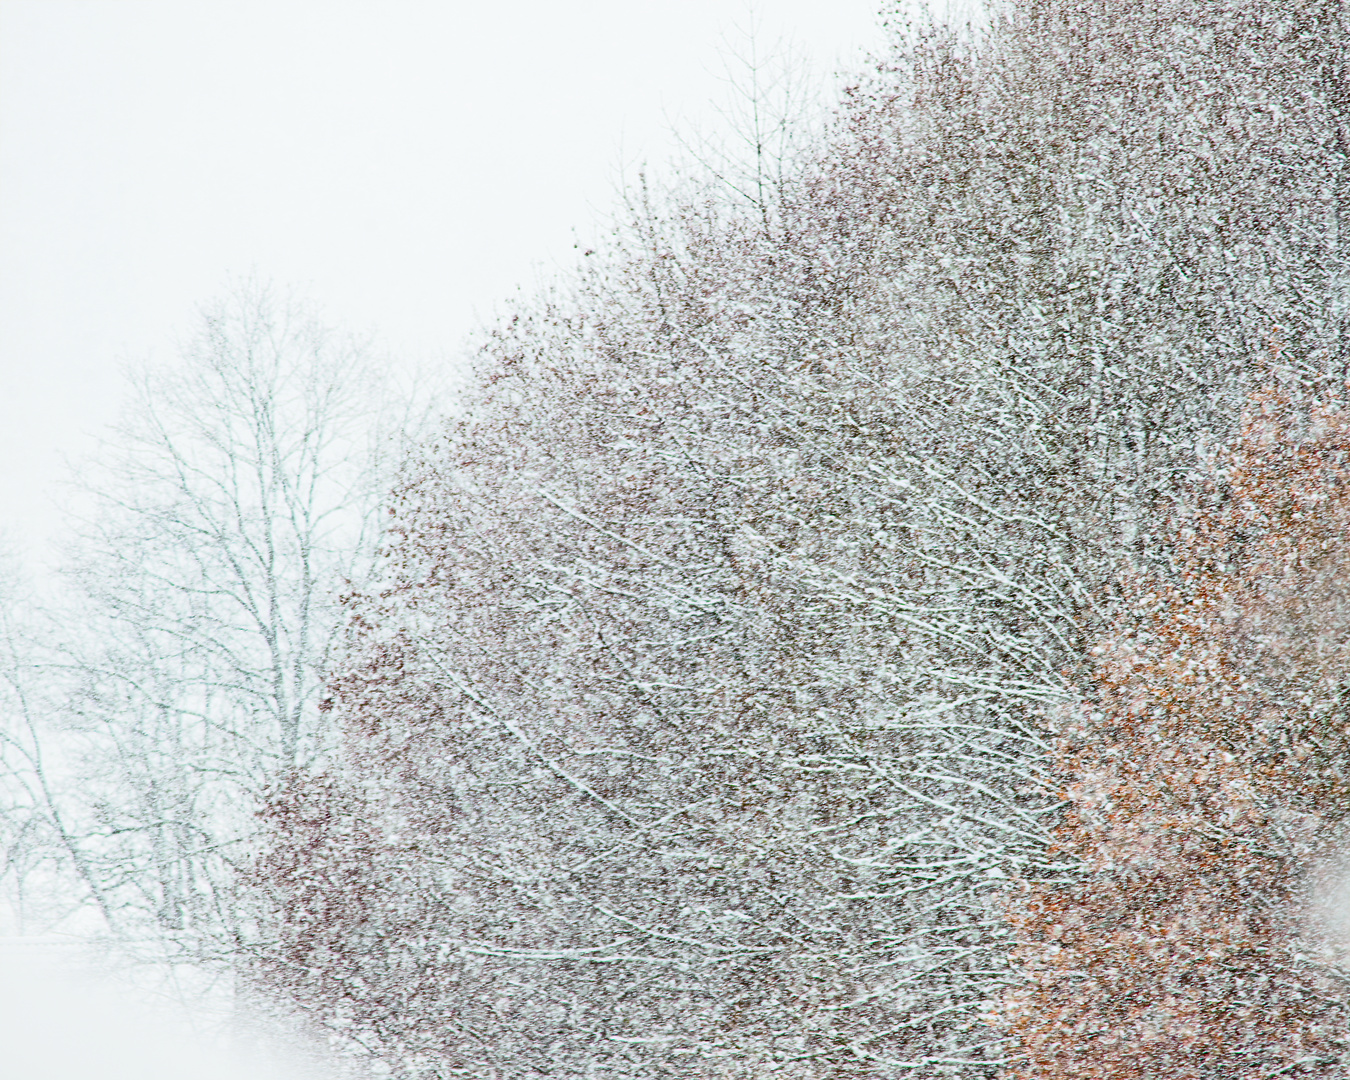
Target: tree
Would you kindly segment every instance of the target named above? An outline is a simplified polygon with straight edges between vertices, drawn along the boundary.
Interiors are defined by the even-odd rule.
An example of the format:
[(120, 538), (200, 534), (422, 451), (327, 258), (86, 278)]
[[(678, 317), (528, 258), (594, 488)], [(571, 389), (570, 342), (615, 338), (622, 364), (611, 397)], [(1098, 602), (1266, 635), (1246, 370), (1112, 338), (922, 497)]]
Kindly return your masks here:
[(52, 738), (51, 723), (60, 710), (59, 665), (45, 644), (40, 611), (14, 558), (8, 554), (0, 571), (0, 829), (0, 880), (10, 901), (6, 928), (20, 935), (57, 924), (88, 903), (106, 917), (106, 900), (94, 876), (65, 799), (69, 763), (62, 747)]
[(256, 828), (252, 813), (269, 787), (296, 769), (314, 767), (334, 746), (317, 706), (324, 668), (337, 627), (336, 595), (364, 573), (377, 526), (378, 492), (386, 485), (381, 462), (400, 416), (365, 347), (328, 330), (303, 308), (278, 301), (270, 290), (247, 284), (203, 313), (200, 331), (173, 368), (141, 372), (133, 405), (85, 482), (84, 524), (73, 548), (70, 599), (59, 667), (68, 697), (56, 716), (39, 717), (38, 739), (68, 760), (58, 800), (86, 894), (97, 898), (113, 934), (193, 957), (230, 958), (246, 923), (234, 880)]
[[(632, 222), (574, 283), (518, 310), (488, 343), (463, 415), (409, 463), (397, 490), (380, 584), (351, 599), (351, 634), (331, 684), (348, 760), (279, 793), (269, 812), (274, 834), (251, 879), (274, 898), (259, 977), (406, 1075), (520, 1075), (550, 1067), (657, 1076), (996, 1074), (1002, 1037), (980, 1019), (1013, 982), (1000, 896), (1008, 877), (1052, 873), (1050, 749), (1035, 716), (1075, 698), (1074, 665), (1107, 625), (1121, 563), (1164, 564), (1157, 526), (1188, 493), (1198, 440), (1228, 438), (1252, 376), (1241, 350), (1279, 317), (1297, 337), (1286, 362), (1314, 386), (1341, 378), (1344, 254), (1333, 226), (1345, 190), (1334, 60), (1345, 39), (1330, 7), (1175, 4), (1161, 21), (1138, 4), (1025, 4), (974, 37), (936, 28), (912, 35), (848, 95), (825, 140), (758, 201), (725, 197), (716, 179), (668, 204), (636, 195)], [(1287, 164), (1275, 193), (1250, 161), (1268, 150)], [(1218, 97), (1212, 124), (1192, 125), (1193, 103)]]
[(1273, 388), (1255, 397), (1236, 444), (1211, 458), (1212, 488), (1172, 541), (1176, 571), (1168, 580), (1137, 574), (1127, 581), (1130, 613), (1096, 651), (1093, 696), (1059, 723), (1054, 761), (1066, 804), (1054, 840), (1065, 863), (1081, 869), (1067, 878), (1027, 881), (1012, 910), (1025, 986), (1008, 995), (1005, 1014), (1024, 1058), (1011, 1075), (1028, 1078), (1341, 1076), (1350, 1047), (1350, 999), (1332, 942), (1317, 940), (1307, 912), (1318, 869), (1335, 863), (1350, 808), (1350, 721), (1346, 698), (1350, 677), (1350, 594), (1345, 586), (1350, 528), (1350, 417), (1341, 401), (1304, 408)]
[[(805, 1076), (854, 1068), (989, 1067), (989, 1033), (974, 1017), (989, 976), (981, 940), (997, 923), (984, 900), (1003, 862), (1037, 857), (1036, 816), (980, 765), (1019, 775), (1032, 730), (1011, 717), (987, 679), (954, 677), (958, 690), (919, 683), (918, 668), (934, 659), (932, 630), (968, 642), (960, 600), (985, 586), (950, 580), (946, 536), (903, 545), (896, 534), (928, 518), (928, 498), (904, 494), (918, 455), (873, 476), (901, 439), (883, 401), (850, 396), (876, 369), (850, 370), (856, 351), (831, 344), (833, 304), (775, 319), (755, 256), (773, 252), (757, 221), (713, 251), (709, 214), (690, 221), (683, 252), (640, 222), (620, 290), (597, 277), (573, 316), (560, 304), (502, 331), (469, 414), (414, 463), (396, 494), (381, 590), (354, 599), (350, 660), (333, 672), (334, 709), (348, 727), (351, 770), (287, 790), (272, 808), (277, 840), (253, 880), (276, 897), (275, 944), (260, 957), (264, 979), (408, 1075), (514, 1074), (547, 1067), (751, 1077), (776, 1064)], [(1033, 681), (1036, 649), (1013, 646), (1024, 697), (1056, 692)], [(764, 372), (768, 361), (798, 368), (779, 383)]]

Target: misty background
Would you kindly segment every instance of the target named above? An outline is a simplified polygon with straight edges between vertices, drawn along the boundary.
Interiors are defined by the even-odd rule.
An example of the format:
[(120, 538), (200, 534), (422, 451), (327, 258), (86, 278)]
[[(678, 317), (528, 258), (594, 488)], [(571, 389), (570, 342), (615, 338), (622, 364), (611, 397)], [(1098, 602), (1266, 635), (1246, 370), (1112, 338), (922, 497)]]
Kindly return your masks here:
[(646, 168), (658, 175), (685, 139), (717, 134), (733, 92), (727, 81), (749, 51), (801, 57), (827, 96), (836, 70), (853, 70), (885, 36), (875, 0), (767, 0), (753, 6), (697, 0), (674, 6), (594, 0), (581, 4), (355, 3), (6, 0), (0, 7), (0, 395), (0, 531), (32, 559), (49, 559), (48, 539), (59, 532), (63, 459), (88, 456), (124, 398), (124, 364), (170, 361), (202, 304), (249, 276), (317, 302), (331, 324), (373, 335), (393, 364), (454, 364), (468, 335), (503, 299), (570, 263), (604, 224), (622, 178)]

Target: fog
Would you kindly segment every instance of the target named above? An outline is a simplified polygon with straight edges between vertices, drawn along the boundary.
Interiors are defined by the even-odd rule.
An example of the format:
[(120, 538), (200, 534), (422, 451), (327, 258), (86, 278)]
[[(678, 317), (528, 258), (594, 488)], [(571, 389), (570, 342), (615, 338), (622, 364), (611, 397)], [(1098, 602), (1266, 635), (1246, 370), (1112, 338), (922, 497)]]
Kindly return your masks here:
[[(177, 986), (162, 970), (109, 967), (72, 942), (59, 939), (0, 939), (0, 1073), (35, 1080), (178, 1080), (312, 1080), (319, 1074), (297, 1049), (275, 1045), (257, 1032), (242, 1032), (226, 1027), (225, 1012), (209, 1012), (196, 988)], [(191, 1009), (182, 1002), (189, 996), (198, 1003)]]

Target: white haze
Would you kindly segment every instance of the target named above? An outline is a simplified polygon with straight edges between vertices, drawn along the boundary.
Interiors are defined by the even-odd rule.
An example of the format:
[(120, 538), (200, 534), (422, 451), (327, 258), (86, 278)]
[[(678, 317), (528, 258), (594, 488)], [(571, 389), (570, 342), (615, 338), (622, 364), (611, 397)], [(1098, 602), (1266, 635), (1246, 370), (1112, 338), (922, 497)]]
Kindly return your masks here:
[(1325, 860), (1314, 866), (1309, 878), (1310, 889), (1307, 910), (1307, 932), (1312, 943), (1330, 951), (1340, 959), (1350, 956), (1350, 850)]
[(319, 1073), (303, 1063), (299, 1054), (256, 1037), (231, 1039), (219, 1016), (209, 1014), (200, 1004), (190, 1009), (161, 985), (154, 991), (125, 972), (116, 975), (98, 970), (78, 947), (58, 941), (0, 940), (0, 1076), (30, 1080), (317, 1080)]

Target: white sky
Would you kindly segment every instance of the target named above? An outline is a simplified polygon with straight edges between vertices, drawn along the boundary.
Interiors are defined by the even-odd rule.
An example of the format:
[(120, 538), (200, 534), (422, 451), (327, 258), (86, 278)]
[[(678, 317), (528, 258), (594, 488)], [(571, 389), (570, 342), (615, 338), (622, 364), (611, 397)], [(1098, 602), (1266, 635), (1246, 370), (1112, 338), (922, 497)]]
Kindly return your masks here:
[[(584, 239), (613, 202), (616, 178), (645, 160), (658, 169), (671, 152), (670, 122), (713, 123), (711, 101), (724, 99), (724, 55), (748, 16), (742, 1), (461, 3), (217, 0), (0, 0), (0, 531), (37, 555), (61, 519), (54, 506), (63, 457), (92, 453), (92, 435), (117, 417), (125, 361), (172, 359), (175, 340), (193, 332), (195, 308), (249, 273), (319, 301), (331, 323), (374, 332), (394, 354), (420, 360), (456, 355), (470, 330), (504, 297), (572, 258), (573, 230)], [(788, 39), (822, 72), (856, 68), (862, 51), (881, 45), (880, 0), (762, 0), (755, 6), (760, 45)]]

